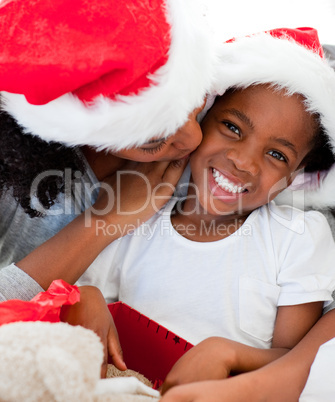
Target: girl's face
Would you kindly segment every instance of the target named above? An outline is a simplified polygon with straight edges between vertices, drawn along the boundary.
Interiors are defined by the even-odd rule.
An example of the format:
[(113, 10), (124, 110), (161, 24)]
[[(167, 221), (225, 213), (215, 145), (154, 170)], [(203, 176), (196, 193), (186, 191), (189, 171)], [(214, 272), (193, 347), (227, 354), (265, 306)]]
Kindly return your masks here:
[(155, 139), (155, 138), (141, 146), (128, 149), (125, 149), (111, 153), (116, 156), (125, 159), (141, 162), (164, 161), (169, 161), (181, 159), (189, 155), (200, 143), (202, 139), (202, 134), (200, 126), (196, 119), (201, 110), (203, 109), (204, 105), (199, 108), (195, 109), (189, 116), (188, 120), (174, 135), (170, 136), (166, 139)]
[(211, 214), (222, 215), (238, 212), (244, 214), (249, 212), (270, 201), (292, 181), (292, 175), (300, 166), (304, 158), (311, 149), (315, 126), (313, 119), (304, 109), (301, 95), (285, 96), (284, 91), (275, 91), (266, 85), (257, 85), (246, 89), (228, 93), (217, 100), (201, 123), (204, 138), (201, 144), (191, 157), (191, 162), (192, 179), (197, 192), (197, 198), (204, 210)]

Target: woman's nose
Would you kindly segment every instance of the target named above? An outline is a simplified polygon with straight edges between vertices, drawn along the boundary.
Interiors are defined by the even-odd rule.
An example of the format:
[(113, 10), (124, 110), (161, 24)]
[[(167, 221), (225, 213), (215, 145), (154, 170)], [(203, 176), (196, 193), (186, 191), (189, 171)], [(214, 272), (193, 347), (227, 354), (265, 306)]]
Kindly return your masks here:
[(247, 172), (253, 176), (256, 176), (259, 172), (259, 164), (257, 160), (258, 157), (249, 149), (250, 150), (244, 149), (243, 151), (234, 149), (230, 149), (227, 153), (227, 155), (228, 159), (232, 161), (238, 170)]
[(188, 121), (178, 130), (173, 141), (173, 145), (178, 149), (183, 150), (187, 150), (190, 152), (194, 151), (200, 144), (202, 140), (203, 136), (202, 131), (200, 125), (197, 120), (197, 116), (203, 109), (206, 103), (206, 99), (205, 98), (202, 105), (191, 112), (188, 117)]
[(186, 130), (181, 133), (178, 138), (174, 141), (173, 142), (174, 147), (181, 150), (189, 150), (189, 153), (193, 151), (198, 147), (202, 140), (202, 132), (200, 128), (200, 126), (196, 127), (195, 127), (191, 130)]
[(199, 124), (194, 117), (187, 121), (183, 127), (179, 129), (172, 141), (174, 147), (180, 150), (187, 150), (190, 152), (194, 151), (198, 147), (202, 140), (202, 132)]

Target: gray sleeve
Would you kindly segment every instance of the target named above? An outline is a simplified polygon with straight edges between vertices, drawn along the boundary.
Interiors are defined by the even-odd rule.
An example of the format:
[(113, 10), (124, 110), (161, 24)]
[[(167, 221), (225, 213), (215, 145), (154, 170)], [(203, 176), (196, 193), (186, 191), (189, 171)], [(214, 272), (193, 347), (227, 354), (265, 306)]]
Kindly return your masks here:
[(12, 264), (0, 270), (0, 301), (4, 301), (12, 299), (18, 299), (28, 301), (32, 298), (38, 293), (45, 290), (34, 280), (30, 276), (13, 264)]

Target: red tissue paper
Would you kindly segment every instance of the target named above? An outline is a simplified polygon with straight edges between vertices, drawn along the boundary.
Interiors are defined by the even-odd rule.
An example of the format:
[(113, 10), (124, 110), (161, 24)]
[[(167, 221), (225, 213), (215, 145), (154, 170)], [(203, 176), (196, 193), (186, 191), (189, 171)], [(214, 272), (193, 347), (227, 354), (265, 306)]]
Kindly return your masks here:
[(29, 301), (24, 301), (15, 299), (6, 301), (0, 303), (0, 325), (6, 324), (19, 321), (39, 321), (60, 322), (60, 313), (62, 305), (70, 305), (74, 304), (80, 300), (80, 293), (78, 287), (69, 284), (62, 280), (56, 280), (52, 282), (47, 291), (38, 293), (34, 298)]

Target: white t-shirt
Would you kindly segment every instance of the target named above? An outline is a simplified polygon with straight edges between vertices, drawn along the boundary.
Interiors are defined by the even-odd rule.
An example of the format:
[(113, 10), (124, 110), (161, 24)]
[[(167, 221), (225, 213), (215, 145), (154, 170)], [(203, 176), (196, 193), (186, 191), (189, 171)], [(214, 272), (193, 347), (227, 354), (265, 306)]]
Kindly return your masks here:
[(256, 347), (270, 348), (276, 316), (277, 306), (293, 305), (317, 301), (332, 301), (332, 292), (335, 287), (335, 246), (328, 223), (321, 213), (313, 211), (305, 212), (285, 206), (278, 206), (272, 203), (253, 212), (239, 229), (229, 237), (213, 242), (194, 242), (180, 235), (171, 225), (170, 214), (176, 200), (171, 200), (164, 209), (132, 233), (114, 242), (100, 254), (79, 281), (81, 285), (91, 284), (99, 287), (108, 301), (121, 300), (190, 342), (195, 344), (210, 336), (221, 336)]

